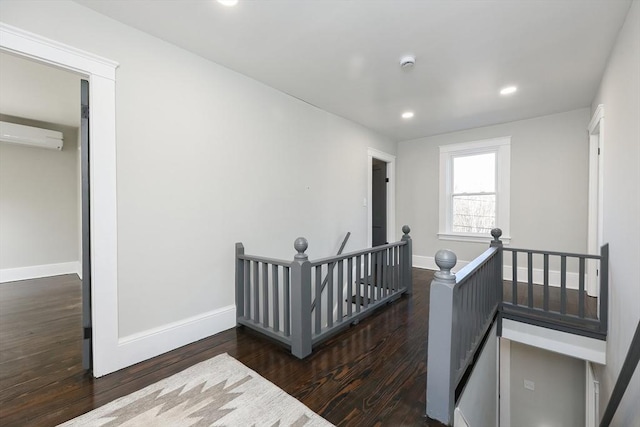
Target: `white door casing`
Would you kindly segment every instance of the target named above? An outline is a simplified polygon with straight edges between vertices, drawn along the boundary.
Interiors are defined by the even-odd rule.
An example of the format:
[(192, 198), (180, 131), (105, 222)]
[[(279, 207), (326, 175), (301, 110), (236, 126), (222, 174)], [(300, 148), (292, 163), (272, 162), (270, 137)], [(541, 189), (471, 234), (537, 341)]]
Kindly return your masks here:
[(94, 376), (99, 377), (121, 368), (122, 363), (118, 359), (117, 252), (116, 167), (115, 86), (117, 63), (98, 56), (0, 22), (0, 51), (27, 58), (82, 75), (90, 81), (90, 113), (91, 117), (90, 136), (91, 145), (90, 158), (90, 188), (92, 208), (90, 217), (91, 229), (91, 245), (93, 368)]
[[(600, 248), (603, 243), (603, 169), (604, 143), (604, 107), (601, 103), (596, 109), (588, 127), (589, 143), (589, 174), (588, 219), (588, 245), (587, 249), (589, 254), (599, 254)], [(587, 264), (587, 293), (591, 296), (598, 296), (599, 292), (598, 281), (598, 269), (596, 260), (589, 260)]]

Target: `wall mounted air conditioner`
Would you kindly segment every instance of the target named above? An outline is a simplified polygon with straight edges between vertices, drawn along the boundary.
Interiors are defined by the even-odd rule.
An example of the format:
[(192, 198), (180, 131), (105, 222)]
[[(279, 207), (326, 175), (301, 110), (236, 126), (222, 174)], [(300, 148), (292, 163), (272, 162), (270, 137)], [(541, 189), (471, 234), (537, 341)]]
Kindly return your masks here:
[(49, 149), (62, 150), (63, 146), (63, 134), (57, 131), (22, 125), (0, 121), (0, 141), (10, 143)]

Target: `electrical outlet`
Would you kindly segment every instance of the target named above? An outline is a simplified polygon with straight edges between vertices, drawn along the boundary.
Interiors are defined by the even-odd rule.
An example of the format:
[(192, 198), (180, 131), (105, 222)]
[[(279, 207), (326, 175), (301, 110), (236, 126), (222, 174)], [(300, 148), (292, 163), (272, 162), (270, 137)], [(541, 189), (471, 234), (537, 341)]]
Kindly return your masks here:
[(533, 391), (535, 391), (535, 384), (533, 381), (524, 379), (524, 388)]

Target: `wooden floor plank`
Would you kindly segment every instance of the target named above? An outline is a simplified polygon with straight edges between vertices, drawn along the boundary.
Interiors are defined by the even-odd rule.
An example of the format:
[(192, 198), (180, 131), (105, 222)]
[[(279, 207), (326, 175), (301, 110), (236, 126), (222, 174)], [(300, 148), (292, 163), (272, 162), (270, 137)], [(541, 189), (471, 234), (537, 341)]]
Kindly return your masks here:
[[(227, 353), (298, 399), (334, 424), (341, 426), (441, 426), (425, 417), (426, 353), (429, 305), (429, 289), (433, 271), (414, 269), (414, 296), (401, 298), (316, 348), (311, 356), (301, 361), (292, 356), (285, 348), (245, 328), (232, 329), (127, 368), (99, 379), (94, 379), (81, 369), (81, 330), (80, 281), (72, 275), (2, 284), (0, 290), (0, 426), (52, 426), (75, 417), (222, 353)], [(568, 310), (575, 311), (576, 291), (568, 291)], [(519, 302), (526, 305), (526, 285), (519, 284)], [(554, 308), (559, 302), (559, 290), (551, 288), (551, 303)], [(541, 286), (534, 289), (535, 305), (539, 304), (542, 297)], [(594, 300), (587, 298), (589, 318), (595, 314)], [(510, 298), (510, 285), (505, 284), (505, 299)]]
[(80, 281), (74, 276), (62, 276), (3, 284), (0, 289), (0, 425), (5, 426), (52, 426), (75, 417), (222, 353), (226, 352), (280, 387), (334, 424), (342, 426), (438, 426), (442, 425), (425, 417), (426, 345), (428, 310), (428, 291), (432, 273), (425, 270), (414, 270), (414, 297), (403, 297), (318, 347), (311, 356), (301, 361), (292, 356), (287, 349), (244, 328), (232, 329), (98, 379), (92, 378), (81, 369)]

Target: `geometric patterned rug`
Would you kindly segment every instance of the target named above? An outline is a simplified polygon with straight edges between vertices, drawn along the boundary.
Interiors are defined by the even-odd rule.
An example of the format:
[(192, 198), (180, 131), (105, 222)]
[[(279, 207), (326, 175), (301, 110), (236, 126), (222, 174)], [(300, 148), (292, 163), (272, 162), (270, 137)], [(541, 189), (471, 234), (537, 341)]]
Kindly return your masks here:
[(200, 427), (209, 426), (322, 427), (332, 425), (300, 402), (266, 379), (225, 353), (191, 367), (170, 377), (102, 406), (63, 424), (60, 426), (117, 426), (121, 427), (144, 426), (187, 426)]

